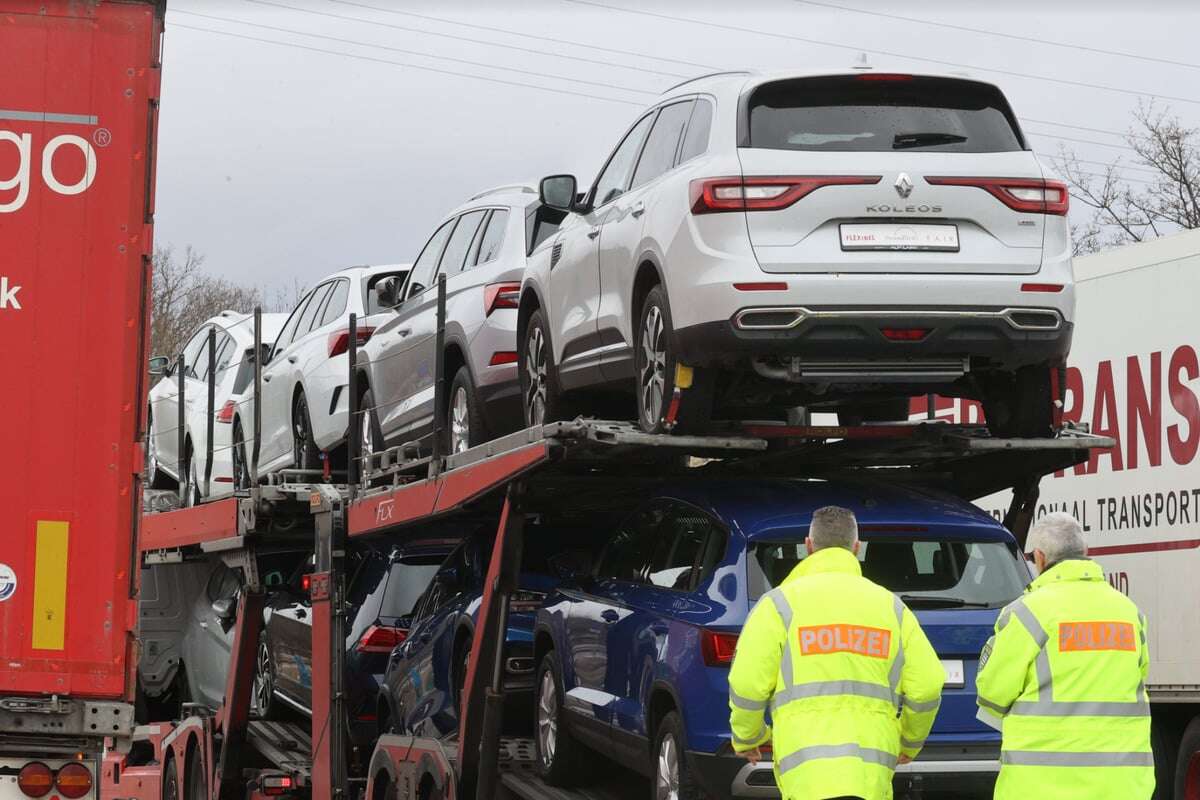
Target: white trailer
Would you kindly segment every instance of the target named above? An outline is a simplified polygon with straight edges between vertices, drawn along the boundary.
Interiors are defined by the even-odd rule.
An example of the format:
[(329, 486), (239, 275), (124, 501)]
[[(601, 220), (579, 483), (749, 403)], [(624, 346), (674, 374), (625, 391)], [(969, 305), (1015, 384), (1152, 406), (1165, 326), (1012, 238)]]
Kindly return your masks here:
[[(1078, 311), (1067, 379), (1064, 419), (1090, 424), (1092, 432), (1117, 439), (1116, 448), (1094, 451), (1089, 462), (1042, 480), (1037, 516), (1057, 510), (1074, 514), (1084, 526), (1092, 556), (1103, 566), (1111, 584), (1131, 597), (1148, 617), (1152, 661), (1148, 685), (1153, 714), (1158, 784), (1155, 800), (1193, 800), (1200, 797), (1200, 459), (1200, 313), (1200, 231), (1191, 231), (1075, 260)], [(977, 404), (942, 401), (938, 415), (965, 422), (978, 420)], [(1008, 507), (1009, 495), (1005, 493), (976, 501), (999, 518)]]

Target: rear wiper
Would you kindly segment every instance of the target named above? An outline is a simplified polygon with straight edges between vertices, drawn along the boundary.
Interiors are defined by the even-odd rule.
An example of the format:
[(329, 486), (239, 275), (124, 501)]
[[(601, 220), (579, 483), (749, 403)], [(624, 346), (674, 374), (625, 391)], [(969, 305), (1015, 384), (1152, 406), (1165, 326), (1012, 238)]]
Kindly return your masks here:
[(931, 605), (961, 608), (991, 608), (992, 604), (969, 601), (957, 597), (901, 594), (900, 599), (907, 605)]
[(942, 132), (922, 132), (918, 133), (906, 133), (896, 134), (893, 140), (893, 149), (904, 149), (929, 145), (961, 143), (967, 141), (967, 137), (955, 134)]

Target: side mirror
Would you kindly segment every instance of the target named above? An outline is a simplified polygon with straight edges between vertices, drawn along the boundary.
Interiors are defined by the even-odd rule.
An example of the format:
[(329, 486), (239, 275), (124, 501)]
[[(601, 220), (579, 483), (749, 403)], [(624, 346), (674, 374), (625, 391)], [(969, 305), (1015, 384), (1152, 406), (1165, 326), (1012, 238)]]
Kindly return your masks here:
[(265, 365), (270, 359), (273, 345), (272, 343), (262, 342), (260, 345), (260, 350), (259, 357), (261, 364)]
[(410, 298), (425, 291), (426, 286), (418, 282), (414, 281), (409, 288), (406, 296)]
[(150, 376), (157, 377), (169, 374), (170, 358), (166, 356), (155, 356), (149, 359), (148, 370)]
[(398, 278), (394, 276), (390, 276), (381, 280), (376, 283), (374, 288), (379, 306), (383, 308), (391, 308), (399, 304), (399, 298), (400, 282)]
[(549, 176), (542, 179), (539, 185), (539, 196), (542, 203), (548, 207), (563, 211), (573, 211), (576, 205), (576, 192), (577, 182), (575, 176), (563, 174)]
[(234, 618), (236, 610), (236, 596), (218, 598), (212, 604), (212, 609), (216, 617), (224, 623), (230, 621)]

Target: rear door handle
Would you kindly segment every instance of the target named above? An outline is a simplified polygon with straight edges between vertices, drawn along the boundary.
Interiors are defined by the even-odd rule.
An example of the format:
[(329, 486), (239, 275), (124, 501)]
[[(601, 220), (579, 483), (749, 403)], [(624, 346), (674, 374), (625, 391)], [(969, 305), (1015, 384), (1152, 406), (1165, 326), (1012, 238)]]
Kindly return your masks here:
[(605, 609), (600, 616), (605, 622), (614, 623), (619, 620), (619, 613), (611, 609)]
[(599, 236), (600, 232), (600, 227), (596, 226), (589, 231), (587, 235), (589, 239), (594, 239)]
[(269, 382), (271, 379), (271, 375), (267, 374), (263, 374), (261, 379), (265, 382)]
[(296, 355), (292, 355), (287, 358), (287, 359), (289, 363), (294, 364), (297, 362), (298, 358)]
[(638, 218), (644, 214), (645, 211), (644, 204), (645, 203), (639, 202), (632, 208), (631, 214), (634, 218)]
[(403, 338), (409, 336), (413, 330), (410, 328), (401, 328), (396, 330), (397, 335)]

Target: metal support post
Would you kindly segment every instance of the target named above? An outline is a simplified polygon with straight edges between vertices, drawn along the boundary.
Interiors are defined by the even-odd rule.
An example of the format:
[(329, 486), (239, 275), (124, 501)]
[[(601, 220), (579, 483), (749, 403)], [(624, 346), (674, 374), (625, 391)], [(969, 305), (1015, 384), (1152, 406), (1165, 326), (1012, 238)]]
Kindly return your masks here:
[(1030, 528), (1034, 518), (1040, 493), (1039, 487), (1041, 476), (1036, 474), (1031, 477), (1026, 477), (1013, 486), (1013, 494), (1010, 506), (1005, 516), (1003, 524), (1016, 538), (1020, 548), (1024, 549)]
[[(218, 800), (244, 800), (245, 786), (242, 774), (241, 756), (247, 749), (245, 742), (251, 702), (258, 642), (261, 632), (265, 595), (256, 575), (248, 574), (238, 605), (230, 668), (226, 678), (224, 702), (217, 719), (222, 733), (222, 747), (214, 778), (214, 797)], [(251, 552), (247, 558), (255, 558)]]
[(312, 621), (312, 685), (312, 756), (313, 800), (346, 800), (348, 796), (347, 764), (347, 720), (344, 696), (344, 671), (346, 628), (344, 594), (345, 534), (342, 498), (333, 486), (317, 485), (309, 501), (315, 524), (315, 570), (310, 582)]
[(521, 509), (522, 486), (520, 482), (510, 483), (504, 502), (486, 579), (465, 677), (459, 731), (459, 784), (463, 797), (492, 798), (498, 782), (497, 770), (503, 711), (503, 674), (509, 597), (517, 587), (522, 548), (524, 519)]
[(186, 506), (188, 501), (185, 495), (187, 490), (185, 477), (186, 469), (185, 445), (186, 441), (186, 398), (185, 394), (186, 376), (185, 377), (186, 367), (183, 352), (178, 355), (176, 372), (177, 376), (177, 420), (176, 420), (178, 493), (180, 506)]
[(441, 457), (444, 453), (445, 433), (447, 409), (444, 367), (446, 300), (446, 275), (442, 273), (438, 275), (437, 291), (434, 386), (435, 386), (434, 403), (434, 437), (430, 467), (430, 477), (441, 473)]
[(356, 313), (351, 313), (349, 319), (348, 368), (348, 420), (347, 443), (347, 466), (348, 502), (353, 502), (361, 471), (362, 439), (361, 435), (363, 423), (360, 419), (357, 361), (358, 320)]
[(253, 490), (257, 492), (258, 482), (258, 468), (261, 440), (261, 402), (262, 366), (265, 356), (262, 345), (261, 307), (256, 306), (254, 312), (254, 366), (253, 389), (253, 424), (254, 428), (250, 472), (250, 484)]
[(204, 480), (204, 494), (207, 498), (211, 493), (211, 480), (213, 461), (213, 449), (215, 414), (216, 335), (215, 328), (210, 327), (208, 333), (207, 410), (206, 421), (206, 454)]

